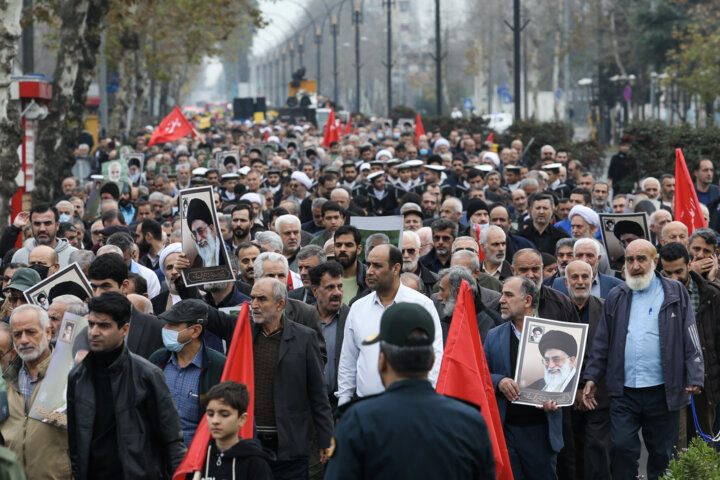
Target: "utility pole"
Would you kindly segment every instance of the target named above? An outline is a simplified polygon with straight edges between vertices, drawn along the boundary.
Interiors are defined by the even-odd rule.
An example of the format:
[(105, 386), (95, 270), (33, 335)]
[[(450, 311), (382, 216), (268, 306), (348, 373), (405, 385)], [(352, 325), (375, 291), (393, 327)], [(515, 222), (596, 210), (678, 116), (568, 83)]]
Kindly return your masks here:
[(441, 0), (435, 0), (435, 54), (434, 58), (436, 65), (436, 115), (442, 115), (442, 60), (443, 56), (442, 52), (441, 35), (440, 1)]
[(290, 69), (291, 75), (295, 70), (294, 57), (295, 59), (295, 47), (293, 43), (291, 42), (289, 46), (290, 65)]
[(387, 59), (386, 63), (387, 73), (387, 91), (388, 113), (388, 117), (390, 117), (392, 110), (392, 32), (392, 8), (394, 4), (394, 0), (383, 0), (383, 6), (387, 8)]
[[(34, 73), (34, 28), (32, 22), (27, 25), (23, 26), (21, 39), (22, 43), (22, 64), (23, 74), (28, 75), (26, 74)], [(26, 12), (32, 12), (34, 8), (34, 0), (23, 0), (23, 10)]]
[[(100, 103), (99, 109), (100, 117), (100, 123), (101, 129), (104, 135), (107, 135), (108, 117), (107, 79), (105, 47), (106, 43), (106, 34), (104, 31), (101, 35), (101, 44), (99, 53), (100, 61), (100, 69), (98, 83), (99, 83)], [(151, 83), (151, 97), (153, 101), (151, 104), (151, 117), (155, 122), (154, 109), (154, 99), (155, 81), (153, 75)], [(153, 41), (153, 47), (156, 45)]]
[(321, 69), (321, 55), (322, 33), (321, 28), (317, 27), (315, 36), (316, 52), (317, 57), (316, 60), (316, 70), (317, 92), (319, 96), (321, 89), (321, 80), (322, 76)]
[(279, 84), (279, 101), (278, 105), (284, 105), (286, 97), (286, 92), (284, 92), (284, 85), (287, 80), (286, 69), (286, 62), (287, 52), (285, 47), (283, 47), (281, 52), (282, 66), (282, 73), (281, 80)]
[(300, 68), (302, 68), (304, 64), (303, 59), (304, 48), (303, 39), (304, 38), (300, 37), (298, 39), (298, 48), (299, 64)]
[(337, 52), (337, 38), (339, 31), (337, 15), (333, 14), (332, 18), (331, 31), (333, 39), (333, 102), (336, 103), (338, 102), (338, 75)]
[(360, 110), (361, 95), (360, 72), (361, 67), (360, 60), (360, 25), (362, 22), (362, 14), (360, 10), (360, 4), (357, 0), (355, 4), (355, 9), (353, 12), (353, 23), (355, 30), (355, 67), (356, 85), (355, 112), (359, 114)]
[(280, 52), (276, 50), (275, 61), (275, 74), (276, 80), (275, 91), (276, 105), (280, 105), (280, 101), (278, 100), (280, 97), (280, 87), (281, 83), (280, 76)]
[(521, 33), (530, 21), (528, 19), (521, 27), (520, 22), (520, 0), (513, 0), (513, 22), (512, 26), (505, 20), (506, 25), (513, 31), (513, 87), (514, 121), (521, 120), (521, 60), (520, 56), (521, 46)]
[(565, 99), (566, 122), (571, 122), (570, 113), (570, 74), (569, 49), (569, 33), (570, 21), (569, 2), (568, 0), (564, 0), (564, 17), (563, 21), (564, 25), (564, 30), (563, 34), (564, 40), (564, 47), (565, 49), (563, 66), (564, 74), (564, 83), (563, 87)]

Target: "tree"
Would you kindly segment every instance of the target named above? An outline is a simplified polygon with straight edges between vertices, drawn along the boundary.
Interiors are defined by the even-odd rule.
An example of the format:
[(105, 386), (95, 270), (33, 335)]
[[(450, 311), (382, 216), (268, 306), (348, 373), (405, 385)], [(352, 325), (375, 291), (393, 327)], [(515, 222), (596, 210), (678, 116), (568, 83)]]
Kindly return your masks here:
[(48, 202), (57, 196), (62, 178), (69, 175), (75, 160), (73, 150), (83, 127), (82, 123), (88, 88), (94, 74), (97, 55), (101, 40), (101, 35), (110, 6), (110, 0), (68, 0), (57, 6), (56, 12), (60, 19), (59, 34), (60, 39), (53, 84), (53, 96), (47, 117), (40, 123), (36, 151), (35, 167), (36, 173), (36, 188), (33, 193), (34, 200)]
[(17, 152), (22, 140), (22, 130), (19, 112), (16, 105), (11, 102), (10, 91), (12, 69), (18, 48), (18, 41), (21, 35), (20, 18), (22, 7), (22, 0), (0, 0), (0, 228), (5, 228), (11, 210), (10, 199), (17, 189), (15, 178), (20, 168), (20, 164)]

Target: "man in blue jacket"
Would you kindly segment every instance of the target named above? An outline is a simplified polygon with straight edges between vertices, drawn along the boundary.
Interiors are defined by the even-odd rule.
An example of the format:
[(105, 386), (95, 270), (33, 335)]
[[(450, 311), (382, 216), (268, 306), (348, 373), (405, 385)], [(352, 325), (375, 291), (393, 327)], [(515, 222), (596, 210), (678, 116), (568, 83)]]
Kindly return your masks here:
[(649, 456), (647, 467), (649, 479), (658, 479), (667, 467), (677, 441), (679, 422), (679, 411), (689, 403), (691, 393), (698, 393), (704, 382), (704, 364), (693, 312), (688, 293), (679, 282), (656, 275), (657, 251), (651, 243), (645, 240), (636, 240), (628, 245), (625, 255), (625, 283), (611, 291), (606, 301), (585, 372), (584, 404), (590, 409), (596, 408), (595, 394), (598, 382), (605, 378), (610, 399), (612, 474), (615, 479), (635, 479), (638, 473), (638, 460), (641, 448), (638, 433), (641, 427)]

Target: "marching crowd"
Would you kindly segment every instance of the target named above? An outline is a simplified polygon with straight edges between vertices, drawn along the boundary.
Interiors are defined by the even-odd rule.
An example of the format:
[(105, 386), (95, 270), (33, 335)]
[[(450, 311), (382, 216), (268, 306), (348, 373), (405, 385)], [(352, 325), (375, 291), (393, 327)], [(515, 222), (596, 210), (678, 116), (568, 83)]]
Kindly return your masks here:
[[(30, 479), (112, 479), (171, 478), (205, 415), (212, 436), (202, 478), (495, 478), (493, 451), (479, 408), (433, 393), (462, 282), (470, 286), (514, 479), (635, 479), (638, 473), (642, 429), (649, 479), (660, 478), (673, 454), (696, 434), (693, 416), (704, 433), (720, 431), (719, 294), (716, 229), (689, 229), (673, 219), (675, 180), (672, 175), (641, 178), (632, 153), (632, 138), (624, 137), (603, 181), (569, 153), (545, 144), (536, 158), (527, 154), (520, 138), (505, 146), (484, 141), (478, 132), (455, 131), (415, 136), (412, 131), (367, 124), (323, 147), (322, 133), (310, 123), (249, 124), (220, 121), (204, 134), (148, 147), (149, 131), (127, 139), (104, 138), (96, 145), (79, 144), (76, 154), (92, 175), (130, 153), (126, 182), (74, 177), (62, 179), (62, 196), (16, 215), (0, 239), (3, 299), (0, 310), (0, 358), (10, 414), (0, 424), (0, 435)], [(573, 407), (546, 402), (541, 408), (515, 404), (521, 390), (513, 378), (525, 316), (588, 324), (589, 335), (583, 360), (575, 343), (558, 334), (539, 341), (545, 372), (541, 390), (562, 392), (576, 375), (581, 380)], [(235, 280), (194, 287), (185, 285), (182, 273), (191, 264), (183, 249), (178, 200), (181, 190), (211, 185), (220, 231), (210, 217), (203, 227), (204, 242), (225, 245)], [(67, 430), (28, 418), (28, 410), (45, 378), (65, 312), (88, 317), (86, 356), (79, 355), (67, 381)], [(220, 381), (238, 317), (226, 311), (250, 303), (255, 385)], [(45, 307), (28, 303), (23, 292), (74, 262), (89, 280), (92, 296), (69, 289), (50, 294)], [(691, 159), (695, 188), (710, 227), (720, 228), (720, 189), (715, 185), (712, 159)], [(614, 226), (625, 255), (611, 260), (602, 239), (600, 213), (646, 212), (650, 235), (630, 225)], [(397, 246), (382, 232), (364, 238), (350, 217), (402, 215), (404, 226)], [(238, 432), (248, 421), (249, 390), (254, 400), (253, 440), (238, 440)]]

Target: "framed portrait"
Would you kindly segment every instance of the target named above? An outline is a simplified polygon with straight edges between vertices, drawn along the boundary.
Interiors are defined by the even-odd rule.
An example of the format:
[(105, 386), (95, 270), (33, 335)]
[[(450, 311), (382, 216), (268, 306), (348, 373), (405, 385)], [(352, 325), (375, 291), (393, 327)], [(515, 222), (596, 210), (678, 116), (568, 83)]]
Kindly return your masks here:
[(410, 133), (414, 134), (415, 128), (415, 119), (411, 118), (399, 118), (397, 122), (396, 126), (400, 129), (401, 133)]
[(39, 306), (46, 310), (55, 298), (59, 296), (68, 294), (73, 295), (84, 301), (92, 296), (91, 285), (76, 262), (62, 269), (30, 288), (23, 292), (28, 303)]
[(127, 168), (127, 174), (129, 181), (134, 184), (138, 184), (141, 178), (142, 174), (144, 170), (144, 163), (145, 159), (143, 153), (131, 153), (125, 155), (122, 157), (126, 164)]
[[(237, 151), (231, 151), (226, 151), (215, 152), (215, 158), (216, 162), (214, 168), (218, 168), (218, 166), (223, 165), (228, 172), (236, 172), (239, 167), (240, 163), (240, 153)], [(226, 159), (234, 159), (235, 167), (232, 169), (225, 166)], [(229, 163), (232, 163), (231, 160), (228, 160)]]
[(105, 179), (117, 183), (124, 182), (129, 184), (128, 169), (128, 164), (122, 160), (114, 160), (102, 163), (102, 173)]
[(87, 318), (65, 312), (58, 336), (58, 339), (44, 379), (29, 410), (29, 418), (63, 428), (67, 428), (67, 385), (68, 375), (73, 366), (81, 361), (89, 349), (87, 334)]
[(181, 190), (178, 201), (180, 213), (182, 241), (182, 249), (189, 261), (191, 266), (182, 272), (183, 278), (187, 286), (193, 286), (214, 283), (232, 281), (234, 277), (219, 225), (218, 218), (213, 199), (213, 191), (211, 186), (205, 186)]
[(588, 324), (574, 323), (525, 316), (517, 359), (515, 380), (520, 390), (520, 396), (515, 403), (542, 407), (543, 401), (554, 401), (559, 406), (573, 406), (580, 377), (587, 339)]
[(366, 258), (366, 248), (369, 239), (371, 244), (375, 238), (378, 244), (389, 243), (402, 249), (402, 233), (404, 225), (404, 216), (400, 215), (392, 215), (394, 216), (372, 217), (364, 217), (356, 216), (350, 217), (350, 225), (355, 226), (361, 232), (361, 240), (363, 248), (358, 258), (360, 261), (364, 262)]
[(603, 241), (611, 264), (619, 262), (623, 259), (626, 246), (635, 239), (650, 239), (646, 213), (609, 214), (601, 213), (599, 215), (601, 224)]

